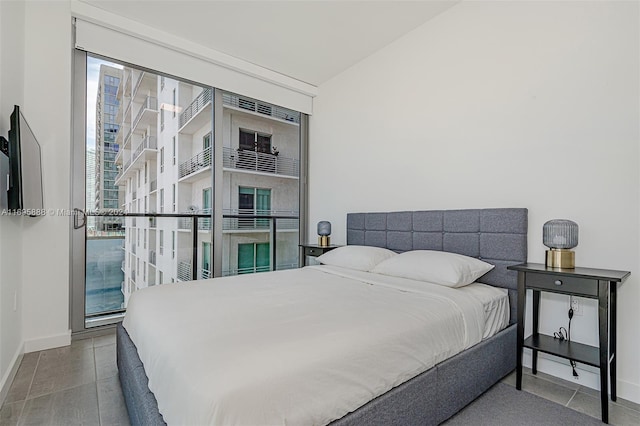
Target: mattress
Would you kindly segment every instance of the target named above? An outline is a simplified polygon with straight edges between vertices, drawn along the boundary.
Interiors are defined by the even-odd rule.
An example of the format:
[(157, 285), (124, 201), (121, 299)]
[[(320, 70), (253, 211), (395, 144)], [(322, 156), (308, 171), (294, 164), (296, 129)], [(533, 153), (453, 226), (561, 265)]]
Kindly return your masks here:
[(498, 331), (508, 323), (508, 301), (504, 290), (480, 284), (453, 289), (432, 284), (327, 266), (319, 266), (276, 272), (150, 287), (133, 294), (123, 324), (135, 344), (149, 379), (149, 388), (155, 394), (160, 412), (168, 424), (325, 424), (341, 417), (389, 390)]

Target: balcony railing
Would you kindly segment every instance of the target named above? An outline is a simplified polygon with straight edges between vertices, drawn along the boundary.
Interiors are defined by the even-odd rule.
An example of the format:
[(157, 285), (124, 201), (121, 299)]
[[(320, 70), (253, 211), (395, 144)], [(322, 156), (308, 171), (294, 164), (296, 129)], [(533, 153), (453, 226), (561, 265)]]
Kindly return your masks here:
[(223, 147), (223, 167), (232, 169), (247, 170), (251, 171), (297, 177), (299, 176), (299, 160), (292, 158), (284, 157), (277, 155), (253, 151), (236, 149), (229, 147)]
[(211, 147), (209, 147), (204, 150), (195, 156), (179, 165), (179, 179), (190, 175), (198, 171), (211, 166), (211, 162), (212, 158), (211, 155)]
[(147, 111), (158, 112), (158, 103), (157, 98), (153, 97), (147, 96), (144, 101), (135, 118), (133, 122), (132, 129), (135, 129), (139, 122), (144, 112)]
[[(248, 231), (255, 230), (269, 230), (271, 225), (271, 220), (262, 218), (260, 219), (253, 218), (257, 215), (264, 216), (281, 216), (285, 215), (298, 216), (297, 212), (286, 211), (268, 210), (236, 209), (223, 209), (223, 231), (236, 230)], [(277, 226), (277, 230), (292, 230), (299, 228), (299, 219), (278, 219)], [(247, 216), (245, 219), (241, 216)]]
[[(288, 269), (298, 266), (297, 259), (278, 262), (277, 255), (279, 241), (276, 237), (278, 230), (288, 227), (285, 223), (298, 223), (298, 217), (289, 213), (289, 215), (258, 215), (245, 217), (245, 214), (222, 214), (222, 221), (228, 221), (229, 219), (244, 220), (248, 219), (261, 226), (266, 222), (270, 230), (269, 241), (271, 256), (268, 266), (255, 267), (243, 269), (225, 270), (219, 271), (223, 275), (242, 273), (259, 272), (274, 269)], [(199, 259), (198, 255), (200, 243), (197, 231), (200, 227), (200, 221), (206, 223), (211, 220), (210, 214), (191, 212), (184, 214), (142, 213), (110, 213), (86, 212), (86, 217), (111, 217), (116, 216), (120, 219), (132, 217), (132, 222), (139, 218), (145, 220), (161, 218), (176, 218), (181, 219), (186, 218), (191, 221), (191, 230), (192, 240), (190, 245), (191, 251), (191, 259)], [(192, 267), (192, 263), (188, 261), (182, 261), (177, 263), (178, 271), (178, 280), (187, 281), (211, 277), (211, 272), (209, 268), (197, 267)], [(137, 253), (137, 244), (136, 233), (127, 232), (129, 244), (133, 253)], [(157, 259), (153, 244), (150, 245), (148, 262), (154, 266)], [(134, 264), (130, 264), (132, 283), (137, 278)], [(150, 277), (147, 283), (150, 286), (152, 281)], [(162, 241), (158, 246), (162, 250)], [(226, 210), (233, 213), (237, 211)]]
[(179, 127), (180, 129), (192, 119), (196, 115), (208, 105), (212, 100), (212, 89), (208, 88), (203, 90), (189, 106), (180, 114), (179, 119)]
[(180, 262), (178, 263), (177, 272), (177, 278), (181, 281), (189, 281), (193, 279), (192, 277), (191, 268), (191, 263), (185, 262)]
[(121, 169), (116, 177), (116, 181), (122, 178), (124, 174), (138, 159), (144, 151), (146, 149), (153, 150), (157, 150), (157, 140), (156, 136), (147, 135), (137, 146), (131, 153), (131, 158), (124, 163)]
[(222, 93), (223, 105), (231, 106), (240, 109), (250, 111), (256, 113), (273, 117), (281, 120), (298, 124), (300, 123), (300, 113), (295, 111), (290, 110), (274, 105), (229, 93)]

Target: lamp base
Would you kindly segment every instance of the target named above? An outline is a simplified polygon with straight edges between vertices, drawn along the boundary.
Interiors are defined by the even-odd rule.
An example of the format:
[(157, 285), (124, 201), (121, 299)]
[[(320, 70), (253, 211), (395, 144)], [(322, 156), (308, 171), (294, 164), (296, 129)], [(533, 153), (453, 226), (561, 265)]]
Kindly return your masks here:
[(564, 249), (552, 249), (546, 251), (546, 260), (545, 264), (547, 267), (569, 269), (575, 269), (575, 252), (570, 250)]
[(318, 239), (318, 245), (322, 247), (326, 247), (330, 245), (330, 237), (328, 236), (319, 236)]

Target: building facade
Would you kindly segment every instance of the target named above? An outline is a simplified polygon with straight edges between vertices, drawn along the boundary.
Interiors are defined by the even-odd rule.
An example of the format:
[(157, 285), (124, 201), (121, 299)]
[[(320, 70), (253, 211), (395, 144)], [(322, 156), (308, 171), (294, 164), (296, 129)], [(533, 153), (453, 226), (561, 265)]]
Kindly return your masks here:
[[(222, 121), (214, 125), (222, 126), (222, 141), (214, 141), (213, 123), (214, 90), (134, 69), (125, 68), (118, 96), (120, 107), (117, 114), (121, 126), (115, 141), (121, 146), (116, 161), (120, 170), (115, 182), (124, 192), (122, 208), (131, 213), (186, 214), (204, 214), (212, 217), (198, 219), (197, 234), (198, 258), (192, 259), (193, 235), (191, 218), (143, 217), (126, 217), (123, 271), (125, 276), (122, 288), (126, 301), (136, 289), (158, 284), (191, 280), (194, 275), (199, 279), (212, 277), (213, 267), (213, 243), (215, 238), (221, 238), (222, 275), (232, 275), (298, 267), (299, 194), (300, 113), (230, 93), (222, 94)], [(216, 236), (212, 228), (215, 188), (222, 191), (222, 234)], [(214, 182), (214, 151), (216, 142), (222, 149), (222, 183)], [(272, 239), (272, 216), (295, 217), (277, 220), (277, 234)], [(270, 241), (278, 241), (275, 248)]]
[[(98, 211), (112, 211), (120, 208), (122, 198), (118, 186), (114, 183), (118, 171), (115, 160), (119, 147), (115, 140), (120, 126), (116, 118), (120, 102), (117, 96), (122, 77), (122, 70), (102, 63), (100, 70), (96, 103), (95, 167), (95, 202), (93, 207)], [(122, 220), (117, 217), (96, 217), (95, 222), (96, 231), (122, 231)]]

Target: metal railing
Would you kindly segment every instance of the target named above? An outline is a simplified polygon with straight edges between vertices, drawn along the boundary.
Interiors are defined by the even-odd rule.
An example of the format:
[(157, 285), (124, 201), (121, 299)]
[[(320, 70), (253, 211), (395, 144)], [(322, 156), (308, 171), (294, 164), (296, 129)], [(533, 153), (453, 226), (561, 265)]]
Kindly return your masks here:
[(179, 165), (179, 179), (190, 175), (198, 171), (211, 166), (212, 163), (211, 148), (210, 146), (190, 159), (184, 162)]
[[(191, 231), (192, 235), (191, 254), (191, 259), (198, 259), (199, 243), (198, 235), (199, 223), (202, 220), (211, 220), (211, 214), (195, 213), (179, 214), (175, 213), (171, 214), (157, 213), (113, 213), (81, 212), (81, 214), (74, 214), (74, 228), (79, 228), (86, 224), (86, 217), (97, 217), (114, 216), (127, 218), (131, 216), (133, 223), (138, 218), (187, 218), (191, 220)], [(297, 264), (293, 262), (281, 263), (277, 263), (277, 232), (280, 228), (277, 224), (285, 220), (291, 220), (298, 221), (299, 217), (288, 215), (256, 215), (249, 217), (245, 215), (227, 214), (222, 214), (223, 221), (229, 219), (240, 219), (263, 220), (269, 223), (270, 234), (269, 239), (271, 257), (269, 267), (260, 267), (234, 270), (230, 272), (230, 270), (223, 271), (223, 275), (227, 275), (235, 271), (237, 273), (248, 273), (250, 269), (258, 272), (265, 268), (266, 270), (279, 269), (287, 269), (289, 264), (296, 268)], [(204, 269), (192, 268), (191, 262), (182, 261), (178, 263), (178, 278), (184, 281), (193, 280), (197, 280), (199, 270), (201, 274)], [(135, 255), (137, 251), (137, 240), (133, 237), (134, 233), (129, 233), (131, 241), (131, 250)], [(135, 282), (135, 269), (132, 264), (131, 276)], [(81, 226), (80, 221), (84, 215), (84, 222)], [(153, 257), (155, 262), (155, 250), (153, 250), (154, 254)], [(151, 263), (151, 253), (149, 259)]]
[(142, 71), (137, 80), (136, 81), (134, 88), (132, 92), (132, 99), (136, 95), (139, 88), (145, 76), (146, 72)]
[(208, 279), (212, 277), (212, 272), (206, 269), (201, 269), (201, 279)]
[(147, 96), (144, 101), (135, 118), (132, 125), (132, 129), (136, 128), (144, 112), (147, 111), (158, 112), (158, 103), (157, 98), (153, 97)]
[(274, 105), (229, 93), (222, 93), (223, 105), (231, 106), (237, 108), (273, 117), (281, 120), (299, 124), (300, 122), (300, 113), (295, 111), (290, 110)]
[[(223, 231), (236, 230), (250, 231), (251, 230), (270, 230), (271, 221), (267, 219), (259, 219), (253, 218), (257, 215), (264, 216), (276, 216), (291, 215), (297, 217), (299, 213), (288, 211), (267, 210), (247, 209), (223, 209)], [(287, 230), (298, 229), (299, 225), (299, 219), (282, 219), (278, 220), (278, 230)]]
[(179, 129), (181, 129), (195, 116), (208, 105), (212, 101), (213, 97), (213, 92), (211, 88), (207, 88), (202, 91), (190, 105), (180, 114), (179, 119)]
[(223, 147), (223, 167), (228, 168), (254, 171), (263, 173), (276, 174), (295, 177), (299, 177), (299, 160), (292, 158), (266, 153), (254, 151), (237, 149), (229, 147)]
[(147, 135), (138, 145), (132, 153), (132, 156), (128, 163), (127, 168), (136, 161), (145, 149), (153, 150), (157, 150), (157, 140), (156, 136)]
[(177, 278), (182, 281), (188, 281), (197, 279), (197, 277), (193, 279), (192, 272), (191, 263), (187, 262), (179, 262), (177, 266)]

